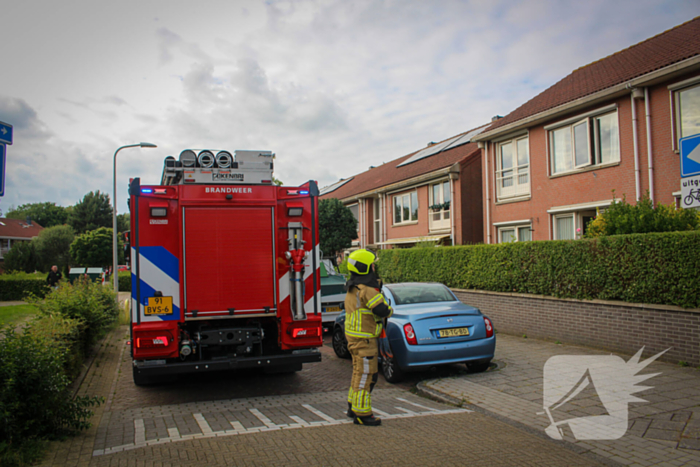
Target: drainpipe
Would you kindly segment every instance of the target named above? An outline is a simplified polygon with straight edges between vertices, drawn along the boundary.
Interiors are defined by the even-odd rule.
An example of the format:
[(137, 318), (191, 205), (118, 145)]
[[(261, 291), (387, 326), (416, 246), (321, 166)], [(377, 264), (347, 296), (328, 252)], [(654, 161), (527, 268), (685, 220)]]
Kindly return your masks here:
[[(636, 199), (638, 202), (641, 198), (641, 170), (639, 164), (638, 132), (637, 127), (637, 121), (636, 104), (635, 99), (643, 97), (642, 91), (636, 88), (631, 88), (632, 91), (631, 96), (632, 115), (633, 137), (635, 177)], [(627, 87), (630, 88), (629, 84)]]
[(489, 180), (490, 176), (488, 160), (488, 142), (478, 142), (478, 147), (481, 148), (484, 153), (485, 157), (484, 169), (485, 177), (484, 175), (486, 194), (486, 217), (487, 239), (487, 244), (491, 244), (491, 237), (490, 214), (490, 209), (491, 201), (489, 185)]
[(644, 92), (645, 105), (646, 121), (647, 145), (648, 167), (649, 189), (649, 196), (653, 206), (654, 203), (654, 181), (653, 158), (652, 144), (651, 125), (650, 103), (648, 87), (644, 87)]
[(451, 245), (454, 246), (455, 244), (455, 195), (454, 182), (452, 174), (450, 174), (449, 177), (451, 198), (450, 207), (451, 232), (450, 235), (451, 241)]

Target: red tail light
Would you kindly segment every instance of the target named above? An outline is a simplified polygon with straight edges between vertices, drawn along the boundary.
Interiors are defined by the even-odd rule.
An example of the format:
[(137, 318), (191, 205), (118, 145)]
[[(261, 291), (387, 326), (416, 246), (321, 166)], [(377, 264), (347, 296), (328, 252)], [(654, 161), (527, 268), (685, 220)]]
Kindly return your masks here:
[(484, 317), (484, 321), (486, 330), (486, 337), (488, 338), (493, 336), (494, 335), (494, 331), (493, 326), (491, 322), (488, 318)]
[(406, 324), (403, 329), (407, 340), (408, 344), (413, 345), (417, 345), (417, 339), (414, 332), (413, 328), (411, 324)]
[(164, 336), (159, 336), (155, 337), (136, 338), (137, 348), (148, 348), (167, 347), (169, 342), (168, 337)]
[(292, 330), (292, 338), (313, 337), (320, 335), (320, 328), (298, 328)]

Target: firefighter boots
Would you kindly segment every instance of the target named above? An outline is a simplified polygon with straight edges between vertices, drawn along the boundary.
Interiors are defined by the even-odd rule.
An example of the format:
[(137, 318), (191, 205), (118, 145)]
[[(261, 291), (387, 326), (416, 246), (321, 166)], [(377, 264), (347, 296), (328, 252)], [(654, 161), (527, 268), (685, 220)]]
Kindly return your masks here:
[(352, 406), (351, 402), (348, 402), (348, 409), (346, 414), (348, 418), (355, 418), (355, 414), (353, 410), (352, 411)]
[(381, 424), (381, 419), (374, 417), (374, 415), (368, 415), (370, 416), (358, 417), (359, 416), (354, 417), (354, 424), (360, 425), (373, 426), (380, 426)]

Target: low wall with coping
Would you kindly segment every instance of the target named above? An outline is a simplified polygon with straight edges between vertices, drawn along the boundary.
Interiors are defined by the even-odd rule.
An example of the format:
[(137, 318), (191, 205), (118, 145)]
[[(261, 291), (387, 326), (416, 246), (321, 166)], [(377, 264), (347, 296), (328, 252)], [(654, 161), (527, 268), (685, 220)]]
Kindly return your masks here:
[(695, 367), (700, 366), (700, 309), (686, 309), (674, 306), (639, 304), (614, 301), (562, 299), (546, 296), (512, 293), (503, 293), (474, 290), (452, 289), (462, 302), (476, 307), (493, 320), (496, 331), (508, 334), (559, 341), (570, 344), (576, 344), (628, 354), (634, 354), (644, 345), (644, 358), (670, 348), (660, 359), (672, 363), (683, 361)]

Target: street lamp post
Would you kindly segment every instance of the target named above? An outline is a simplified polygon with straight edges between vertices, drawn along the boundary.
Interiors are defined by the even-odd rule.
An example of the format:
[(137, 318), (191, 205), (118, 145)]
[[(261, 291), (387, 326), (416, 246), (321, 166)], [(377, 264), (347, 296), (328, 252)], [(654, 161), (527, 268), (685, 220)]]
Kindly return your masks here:
[(117, 303), (118, 301), (118, 270), (117, 272), (118, 264), (118, 254), (117, 219), (117, 212), (116, 208), (117, 202), (117, 192), (116, 169), (116, 165), (117, 155), (120, 150), (127, 148), (139, 147), (146, 148), (157, 148), (155, 144), (144, 142), (141, 143), (123, 146), (117, 149), (114, 155), (113, 184), (114, 191), (113, 192), (113, 267), (112, 271), (114, 291), (117, 293)]

